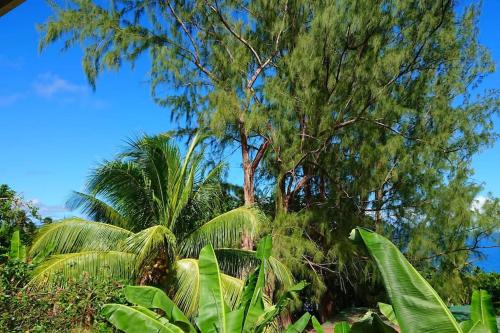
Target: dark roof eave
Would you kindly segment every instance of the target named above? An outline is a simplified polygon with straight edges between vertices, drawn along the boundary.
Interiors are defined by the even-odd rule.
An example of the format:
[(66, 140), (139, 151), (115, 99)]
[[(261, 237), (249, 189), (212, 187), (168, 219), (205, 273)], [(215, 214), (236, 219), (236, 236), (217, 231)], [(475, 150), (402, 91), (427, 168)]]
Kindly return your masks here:
[(26, 0), (0, 0), (0, 16), (2, 16), (21, 4), (22, 3)]

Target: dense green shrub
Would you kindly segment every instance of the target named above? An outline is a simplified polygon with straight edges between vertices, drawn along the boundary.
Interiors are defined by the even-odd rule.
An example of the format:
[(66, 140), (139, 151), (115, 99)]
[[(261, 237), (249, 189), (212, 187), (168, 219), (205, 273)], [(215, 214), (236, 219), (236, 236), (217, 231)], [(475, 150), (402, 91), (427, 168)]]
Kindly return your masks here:
[(83, 331), (88, 330), (94, 332), (114, 332), (111, 327), (100, 314), (101, 306), (106, 303), (124, 301), (121, 290), (122, 284), (111, 279), (97, 280), (85, 275), (77, 280), (69, 281), (66, 287), (48, 290), (29, 290), (21, 288), (27, 280), (28, 282), (31, 265), (18, 261), (10, 261), (0, 267), (0, 332), (60, 332)]

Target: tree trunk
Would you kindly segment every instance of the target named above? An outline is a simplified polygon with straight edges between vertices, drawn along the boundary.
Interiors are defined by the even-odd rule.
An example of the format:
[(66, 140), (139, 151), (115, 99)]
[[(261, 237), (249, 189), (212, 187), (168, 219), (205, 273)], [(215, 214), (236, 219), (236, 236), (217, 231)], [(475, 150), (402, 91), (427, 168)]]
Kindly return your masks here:
[(278, 175), (277, 180), (276, 194), (275, 207), (275, 215), (277, 216), (281, 214), (286, 214), (288, 211), (288, 203), (289, 201), (287, 196), (285, 184), (286, 182), (286, 173), (284, 174)]
[[(248, 150), (248, 146), (246, 143), (246, 135), (243, 141), (243, 135), (241, 135), (242, 139), (242, 157), (244, 176), (244, 182), (243, 186), (244, 194), (244, 202), (245, 206), (249, 206), (255, 204), (254, 183), (254, 171), (252, 167), (252, 164), (249, 158)], [(253, 240), (247, 232), (242, 235), (242, 241), (241, 248), (247, 250), (253, 250)]]
[(254, 182), (254, 170), (252, 170), (252, 163), (249, 161), (245, 162), (243, 159), (244, 185), (243, 183), (244, 197), (244, 203), (246, 206), (255, 204)]
[(253, 168), (253, 164), (250, 158), (249, 151), (249, 147), (246, 133), (244, 129), (243, 121), (240, 120), (239, 128), (241, 144), (242, 160), (243, 169), (244, 175), (244, 182), (243, 186), (244, 192), (244, 202), (245, 206), (252, 205), (255, 203), (254, 184), (254, 175), (255, 169)]

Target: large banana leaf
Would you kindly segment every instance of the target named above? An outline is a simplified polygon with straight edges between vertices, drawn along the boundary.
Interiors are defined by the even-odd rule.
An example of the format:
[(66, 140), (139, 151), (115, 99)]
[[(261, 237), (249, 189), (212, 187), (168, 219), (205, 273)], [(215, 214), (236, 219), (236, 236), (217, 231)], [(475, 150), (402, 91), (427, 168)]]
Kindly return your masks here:
[(199, 261), (200, 283), (200, 292), (198, 316), (198, 325), (202, 333), (229, 333), (226, 329), (226, 306), (224, 300), (220, 273), (216, 257), (212, 245), (208, 245), (200, 251)]
[(350, 325), (346, 322), (339, 322), (335, 324), (334, 329), (334, 333), (350, 333)]
[[(257, 327), (255, 330), (256, 333), (262, 332), (282, 313), (289, 301), (294, 297), (295, 293), (300, 291), (304, 289), (307, 285), (306, 281), (301, 281), (301, 282), (293, 286), (285, 291), (279, 298), (276, 304), (265, 308), (263, 319), (259, 319)], [(319, 325), (316, 318), (312, 316), (312, 322), (313, 324), (317, 323)], [(262, 317), (260, 314), (258, 318)]]
[(287, 327), (285, 331), (283, 332), (288, 333), (300, 333), (304, 331), (308, 324), (310, 320), (311, 316), (310, 314), (306, 312), (295, 322)]
[(14, 231), (11, 238), (9, 258), (12, 259), (16, 259), (21, 261), (25, 261), (26, 259), (26, 247), (21, 243), (20, 234), (19, 230), (15, 230), (17, 231)]
[(272, 248), (272, 238), (268, 236), (259, 242), (256, 253), (256, 257), (261, 261), (258, 269), (249, 277), (243, 293), (242, 301), (242, 305), (245, 309), (243, 328), (243, 332), (250, 332), (256, 325), (259, 319), (259, 317), (263, 315), (265, 311), (265, 307), (263, 297), (263, 293), (265, 285), (265, 267), (266, 261), (270, 256)]
[[(311, 320), (313, 327), (316, 332), (317, 333), (324, 333), (324, 332), (323, 328), (321, 324), (317, 319), (315, 316), (312, 316)], [(348, 324), (347, 327), (349, 328)], [(347, 332), (344, 333), (348, 333), (348, 330)], [(334, 332), (337, 333), (339, 332)]]
[(399, 326), (399, 324), (397, 321), (396, 315), (395, 315), (393, 307), (389, 304), (388, 304), (380, 302), (378, 303), (378, 307), (380, 311), (389, 321), (395, 325)]
[(195, 333), (196, 331), (188, 319), (184, 314), (164, 292), (158, 288), (147, 286), (127, 286), (124, 290), (126, 299), (131, 303), (150, 309), (160, 309), (165, 313), (165, 317), (172, 323), (182, 328), (186, 332)]
[(375, 262), (382, 275), (385, 287), (390, 298), (397, 319), (403, 332), (410, 333), (434, 332), (439, 333), (450, 333), (463, 332), (444, 302), (430, 285), (407, 260), (394, 244), (379, 234), (362, 228), (355, 228), (351, 234), (351, 239), (360, 242), (364, 245)]
[(183, 330), (176, 326), (167, 322), (169, 321), (162, 320), (162, 317), (145, 308), (139, 307), (131, 307), (120, 304), (106, 304), (103, 308), (102, 315), (108, 319), (115, 327), (127, 333), (183, 333)]
[(491, 297), (485, 290), (475, 290), (472, 295), (471, 310), (471, 321), (474, 323), (479, 323), (485, 327), (487, 327), (491, 333), (498, 333), (495, 314), (492, 302)]
[[(377, 314), (369, 312), (359, 321), (354, 323), (350, 329), (349, 333), (398, 333), (395, 329), (388, 325), (383, 322)], [(405, 332), (407, 331), (402, 331)]]

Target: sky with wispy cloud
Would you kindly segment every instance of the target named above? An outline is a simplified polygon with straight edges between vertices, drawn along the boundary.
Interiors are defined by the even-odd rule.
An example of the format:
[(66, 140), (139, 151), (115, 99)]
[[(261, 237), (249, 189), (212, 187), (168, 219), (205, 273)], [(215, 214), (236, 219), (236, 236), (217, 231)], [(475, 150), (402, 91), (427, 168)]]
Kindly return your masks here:
[[(75, 214), (66, 209), (64, 204), (72, 190), (81, 190), (90, 169), (105, 158), (112, 158), (124, 144), (124, 140), (144, 133), (155, 134), (172, 128), (168, 111), (154, 104), (149, 93), (147, 59), (140, 59), (133, 69), (125, 65), (119, 72), (106, 72), (98, 79), (96, 91), (92, 91), (85, 78), (81, 64), (82, 52), (77, 48), (61, 53), (62, 45), (49, 46), (41, 55), (38, 50), (39, 35), (35, 26), (47, 20), (51, 13), (44, 1), (35, 0), (26, 2), (0, 19), (0, 150), (0, 183), (7, 183), (26, 197), (37, 202), (43, 214), (58, 218)], [(484, 189), (478, 205), (489, 192), (500, 197), (500, 143), (474, 157), (475, 181), (483, 183)], [(485, 0), (480, 21), (480, 39), (491, 51), (496, 64), (500, 63), (500, 24), (498, 18), (500, 11), (500, 0)], [(500, 71), (484, 80), (482, 87), (486, 89), (500, 88)], [(229, 175), (232, 181), (241, 183), (241, 171), (237, 163), (232, 163)], [(497, 116), (495, 122), (496, 130), (500, 132), (500, 120)]]
[(139, 61), (134, 70), (126, 66), (119, 72), (106, 73), (99, 79), (97, 91), (93, 92), (82, 71), (80, 50), (76, 49), (61, 53), (61, 45), (52, 46), (40, 53), (38, 49), (39, 34), (35, 26), (47, 20), (51, 13), (44, 1), (37, 0), (26, 2), (0, 19), (0, 97), (0, 183), (6, 183), (23, 194), (26, 199), (34, 200), (41, 208), (41, 213), (58, 218), (75, 214), (64, 207), (65, 202), (72, 190), (81, 190), (90, 169), (105, 158), (112, 158), (124, 144), (125, 139), (145, 133), (157, 133), (171, 129), (169, 113), (153, 103), (150, 97), (147, 79), (147, 61)]

